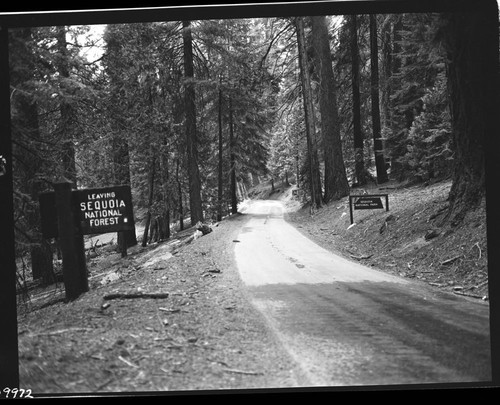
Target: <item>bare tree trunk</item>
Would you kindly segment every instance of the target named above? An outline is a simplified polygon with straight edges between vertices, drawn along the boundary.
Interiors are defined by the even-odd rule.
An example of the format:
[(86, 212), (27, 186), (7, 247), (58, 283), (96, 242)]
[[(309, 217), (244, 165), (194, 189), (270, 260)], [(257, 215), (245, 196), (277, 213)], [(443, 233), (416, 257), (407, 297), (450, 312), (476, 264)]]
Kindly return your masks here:
[(156, 158), (154, 154), (153, 154), (150, 171), (149, 184), (148, 212), (143, 236), (142, 245), (144, 248), (148, 242), (148, 233), (150, 226), (151, 222), (152, 212), (151, 213), (152, 208), (154, 193), (155, 168), (156, 162)]
[[(77, 114), (73, 106), (66, 101), (63, 96), (60, 108), (60, 118), (57, 131), (62, 150), (62, 175), (73, 183), (73, 187), (76, 188), (76, 173), (75, 150), (74, 145), (75, 139), (75, 133), (77, 126)], [(68, 79), (70, 76), (68, 63), (68, 53), (66, 39), (66, 28), (60, 25), (57, 32), (57, 47), (59, 55), (57, 69), (62, 78)]]
[(311, 17), (312, 27), (313, 42), (315, 53), (316, 69), (320, 79), (319, 100), (321, 116), (321, 129), (323, 145), (325, 166), (324, 189), (324, 195), (323, 199), (326, 204), (331, 200), (337, 200), (349, 194), (349, 185), (347, 179), (342, 151), (336, 94), (335, 80), (333, 72), (328, 34), (327, 22), (325, 16)]
[[(125, 125), (120, 117), (122, 116), (121, 111), (117, 111), (120, 107), (120, 96), (117, 89), (120, 85), (121, 79), (115, 69), (108, 69), (113, 73), (110, 78), (110, 82), (112, 86), (110, 107), (112, 137), (111, 142), (113, 153), (112, 159), (113, 161), (114, 181), (115, 185), (131, 185), (129, 146), (127, 139), (124, 136), (124, 129)], [(122, 252), (126, 252), (126, 248), (137, 244), (137, 240), (135, 228), (134, 229), (117, 233), (118, 250)], [(107, 54), (113, 59), (122, 57), (119, 42), (115, 40), (107, 42)]]
[(399, 15), (395, 15), (392, 30), (392, 49), (390, 59), (391, 66), (388, 66), (390, 76), (388, 77), (390, 93), (386, 96), (389, 102), (390, 118), (389, 122), (391, 131), (390, 136), (387, 142), (391, 160), (391, 176), (401, 180), (404, 176), (402, 163), (397, 160), (406, 153), (406, 148), (401, 146), (405, 144), (404, 140), (407, 136), (405, 127), (402, 128), (402, 118), (400, 113), (396, 112), (397, 108), (396, 104), (391, 98), (397, 91), (398, 84), (394, 79), (400, 72), (402, 65), (401, 55), (402, 47), (401, 42), (402, 32), (404, 29), (403, 14)]
[(297, 38), (299, 63), (302, 89), (302, 93), (304, 105), (306, 134), (308, 151), (309, 173), (310, 179), (311, 207), (316, 208), (320, 207), (322, 203), (321, 183), (317, 147), (314, 113), (310, 84), (309, 69), (308, 70), (305, 42), (304, 22), (302, 17), (296, 17), (295, 23)]
[(201, 195), (201, 183), (198, 162), (196, 115), (194, 80), (193, 56), (191, 26), (190, 21), (183, 21), (183, 38), (184, 60), (185, 88), (186, 137), (188, 174), (189, 180), (190, 209), (191, 223), (193, 227), (198, 221), (203, 221), (203, 215)]
[(182, 186), (180, 178), (180, 161), (178, 157), (176, 160), (176, 179), (177, 183), (178, 199), (179, 224), (180, 231), (184, 229), (184, 212), (182, 194), (183, 196), (182, 190)]
[[(222, 109), (222, 105), (223, 99), (222, 94), (222, 90), (219, 86), (218, 114), (218, 196), (217, 217), (217, 221), (221, 221), (222, 219), (223, 190), (223, 144)], [(220, 84), (222, 84), (222, 75), (220, 79)]]
[(230, 185), (231, 207), (231, 213), (236, 215), (237, 211), (237, 206), (236, 181), (236, 172), (235, 149), (234, 129), (233, 118), (232, 101), (230, 97), (229, 102), (229, 137), (230, 159)]
[(370, 15), (370, 37), (371, 87), (372, 121), (374, 145), (374, 150), (377, 179), (378, 185), (388, 181), (387, 173), (385, 165), (384, 149), (381, 137), (380, 102), (379, 104), (379, 76), (378, 57), (377, 24), (376, 15)]
[(362, 132), (361, 123), (360, 83), (359, 56), (357, 28), (357, 15), (350, 15), (350, 21), (351, 47), (352, 81), (353, 103), (353, 121), (354, 141), (355, 163), (355, 174), (357, 185), (365, 185), (367, 181), (364, 159), (364, 137)]
[(459, 225), (468, 211), (477, 207), (485, 194), (485, 154), (488, 137), (498, 133), (498, 51), (498, 24), (496, 11), (492, 9), (488, 16), (484, 11), (473, 13), (456, 13), (444, 15), (444, 41), (447, 51), (447, 74), (450, 96), (454, 160), (453, 182), (449, 195), (450, 206), (446, 218), (453, 225)]
[[(114, 134), (113, 141), (113, 157), (115, 176), (115, 185), (130, 185), (131, 183), (130, 177), (129, 156), (129, 146), (127, 140), (123, 138), (121, 131)], [(137, 244), (135, 229), (132, 230), (119, 232), (117, 234), (117, 239), (119, 250), (123, 252), (126, 247), (130, 247)]]
[(392, 128), (392, 110), (390, 106), (391, 85), (392, 63), (392, 15), (386, 16), (381, 28), (382, 32), (382, 43), (381, 47), (382, 57), (382, 68), (378, 70), (383, 73), (383, 86), (381, 86), (382, 92), (382, 112), (383, 124), (386, 129)]
[(163, 198), (163, 211), (161, 216), (160, 227), (160, 233), (159, 237), (161, 240), (170, 238), (170, 204), (169, 191), (170, 175), (168, 154), (169, 152), (168, 148), (167, 137), (164, 137), (163, 143), (161, 151), (160, 163), (161, 169), (161, 178)]
[[(42, 278), (45, 284), (54, 281), (52, 253), (43, 239), (40, 228), (40, 213), (38, 208), (35, 204), (42, 188), (38, 175), (42, 166), (42, 159), (35, 153), (31, 153), (27, 156), (23, 156), (24, 149), (18, 151), (14, 148), (13, 155), (19, 153), (26, 162), (20, 183), (21, 191), (32, 199), (27, 210), (26, 217), (28, 226), (27, 233), (31, 238), (30, 243), (30, 249), (32, 273), (34, 279)], [(29, 142), (36, 146), (41, 139), (38, 117), (38, 105), (29, 92), (17, 91), (12, 94), (10, 102), (17, 112), (12, 118), (12, 139), (16, 141), (14, 147)], [(12, 54), (10, 63), (21, 68), (11, 72), (11, 86), (22, 89), (24, 84), (32, 79), (31, 73), (35, 67), (30, 65), (33, 60), (28, 44), (32, 41), (30, 28), (24, 28), (12, 33), (11, 43), (15, 50)]]

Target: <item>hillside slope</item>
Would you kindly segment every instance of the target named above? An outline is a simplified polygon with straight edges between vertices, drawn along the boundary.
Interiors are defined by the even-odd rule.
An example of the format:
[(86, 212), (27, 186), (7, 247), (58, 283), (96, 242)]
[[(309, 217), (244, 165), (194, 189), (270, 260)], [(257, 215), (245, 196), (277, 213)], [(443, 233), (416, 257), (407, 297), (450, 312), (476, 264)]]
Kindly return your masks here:
[[(364, 210), (353, 210), (354, 225), (350, 220), (349, 197), (329, 203), (311, 214), (309, 206), (303, 206), (293, 192), (293, 186), (289, 188), (277, 187), (278, 192), (270, 193), (268, 198), (281, 199), (287, 208), (287, 220), (292, 223), (302, 232), (317, 243), (327, 249), (367, 265), (404, 277), (417, 279), (443, 289), (473, 298), (489, 300), (488, 282), (486, 220), (485, 202), (477, 209), (469, 213), (462, 225), (454, 228), (438, 226), (438, 222), (447, 204), (447, 198), (451, 183), (447, 181), (428, 185), (419, 185), (406, 187), (396, 184), (384, 185), (384, 187), (361, 190), (351, 193), (389, 194), (389, 212), (384, 209)], [(260, 196), (265, 195), (261, 189)]]

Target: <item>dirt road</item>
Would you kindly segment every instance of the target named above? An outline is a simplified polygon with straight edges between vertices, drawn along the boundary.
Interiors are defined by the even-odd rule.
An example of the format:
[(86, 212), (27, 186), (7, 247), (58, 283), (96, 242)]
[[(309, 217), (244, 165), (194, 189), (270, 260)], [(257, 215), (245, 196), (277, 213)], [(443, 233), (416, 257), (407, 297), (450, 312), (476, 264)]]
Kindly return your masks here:
[(377, 385), (470, 382), (489, 381), (491, 377), (489, 326), (489, 306), (483, 302), (474, 302), (446, 293), (439, 292), (422, 283), (401, 278), (349, 261), (323, 249), (305, 237), (283, 219), (284, 207), (280, 201), (250, 201), (242, 211), (249, 218), (238, 237), (235, 249), (235, 258), (241, 278), (248, 289), (252, 302), (263, 314), (287, 350), (302, 367), (312, 386)]

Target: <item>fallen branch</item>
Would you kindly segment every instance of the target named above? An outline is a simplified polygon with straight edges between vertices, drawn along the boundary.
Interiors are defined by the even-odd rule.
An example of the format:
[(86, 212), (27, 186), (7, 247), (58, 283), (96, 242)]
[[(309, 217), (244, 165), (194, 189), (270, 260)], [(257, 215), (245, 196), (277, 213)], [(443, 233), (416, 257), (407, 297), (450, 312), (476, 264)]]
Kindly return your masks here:
[(461, 292), (457, 291), (453, 291), (453, 293), (459, 295), (474, 298), (485, 300), (487, 300), (487, 297), (485, 296), (478, 295), (466, 293)]
[(350, 256), (355, 259), (358, 260), (362, 260), (371, 258), (373, 255), (373, 254), (365, 256), (356, 256), (352, 254)]
[(171, 313), (175, 313), (180, 312), (180, 309), (172, 309), (160, 307), (158, 309), (161, 311), (163, 311)]
[(113, 377), (109, 379), (95, 388), (93, 391), (94, 392), (100, 391), (103, 388), (107, 385), (111, 383), (114, 379), (114, 377)]
[(468, 288), (469, 290), (473, 289), (477, 289), (483, 287), (483, 286), (488, 284), (488, 279), (485, 280), (480, 283), (476, 285), (471, 286)]
[(41, 309), (60, 303), (65, 303), (66, 301), (66, 300), (65, 296), (57, 298), (48, 301), (44, 303), (37, 307), (37, 309)]
[(140, 367), (136, 365), (123, 358), (122, 356), (118, 356), (118, 359), (128, 365), (135, 368), (139, 368)]
[(114, 293), (108, 294), (104, 296), (103, 297), (104, 300), (121, 299), (125, 299), (146, 298), (159, 299), (164, 298), (168, 298), (169, 294), (167, 293), (150, 293), (134, 292), (132, 293)]
[(477, 242), (477, 243), (473, 245), (473, 247), (476, 246), (477, 246), (477, 247), (479, 251), (479, 255), (478, 260), (481, 259), (482, 253), (481, 249), (479, 245), (479, 242)]
[(29, 335), (30, 337), (41, 336), (48, 336), (57, 335), (69, 332), (76, 332), (89, 331), (93, 330), (90, 328), (80, 327), (76, 327), (74, 328), (70, 328), (53, 331), (42, 332), (36, 333), (30, 333)]
[(213, 268), (206, 270), (210, 273), (219, 273), (221, 272), (219, 268)]
[(263, 373), (259, 372), (246, 371), (242, 370), (232, 369), (224, 368), (223, 371), (233, 373), (248, 375), (263, 375)]
[(437, 287), (441, 287), (439, 288), (446, 286), (446, 284), (442, 283), (440, 283), (430, 282), (429, 285)]
[(446, 265), (451, 263), (460, 258), (463, 255), (458, 255), (458, 256), (448, 259), (442, 262), (441, 261), (441, 265)]

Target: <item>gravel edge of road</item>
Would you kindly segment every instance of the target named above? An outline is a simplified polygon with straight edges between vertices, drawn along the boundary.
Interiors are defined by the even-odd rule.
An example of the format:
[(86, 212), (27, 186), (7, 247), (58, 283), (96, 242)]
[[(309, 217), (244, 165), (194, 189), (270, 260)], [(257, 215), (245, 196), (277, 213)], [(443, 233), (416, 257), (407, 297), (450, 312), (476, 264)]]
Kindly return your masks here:
[[(234, 255), (234, 244), (239, 242), (237, 238), (246, 220), (245, 215), (239, 213), (224, 220), (215, 228), (214, 232), (200, 238), (188, 247), (191, 259), (203, 253), (205, 260), (211, 261), (219, 271), (206, 286), (208, 295), (217, 297), (219, 301), (230, 305), (207, 305), (206, 308), (219, 314), (218, 328), (224, 325), (239, 325), (239, 330), (233, 330), (234, 334), (219, 348), (230, 352), (242, 350), (241, 355), (237, 362), (232, 363), (232, 368), (242, 372), (239, 376), (237, 383), (224, 378), (232, 389), (258, 389), (307, 388), (308, 382), (305, 374), (282, 345), (278, 337), (267, 322), (263, 314), (252, 304), (250, 294), (240, 278)], [(244, 349), (240, 348), (242, 342), (246, 343)], [(226, 317), (229, 310), (231, 317)], [(221, 307), (226, 313), (221, 313)], [(246, 369), (250, 374), (244, 374)], [(212, 250), (216, 246), (217, 251)]]

